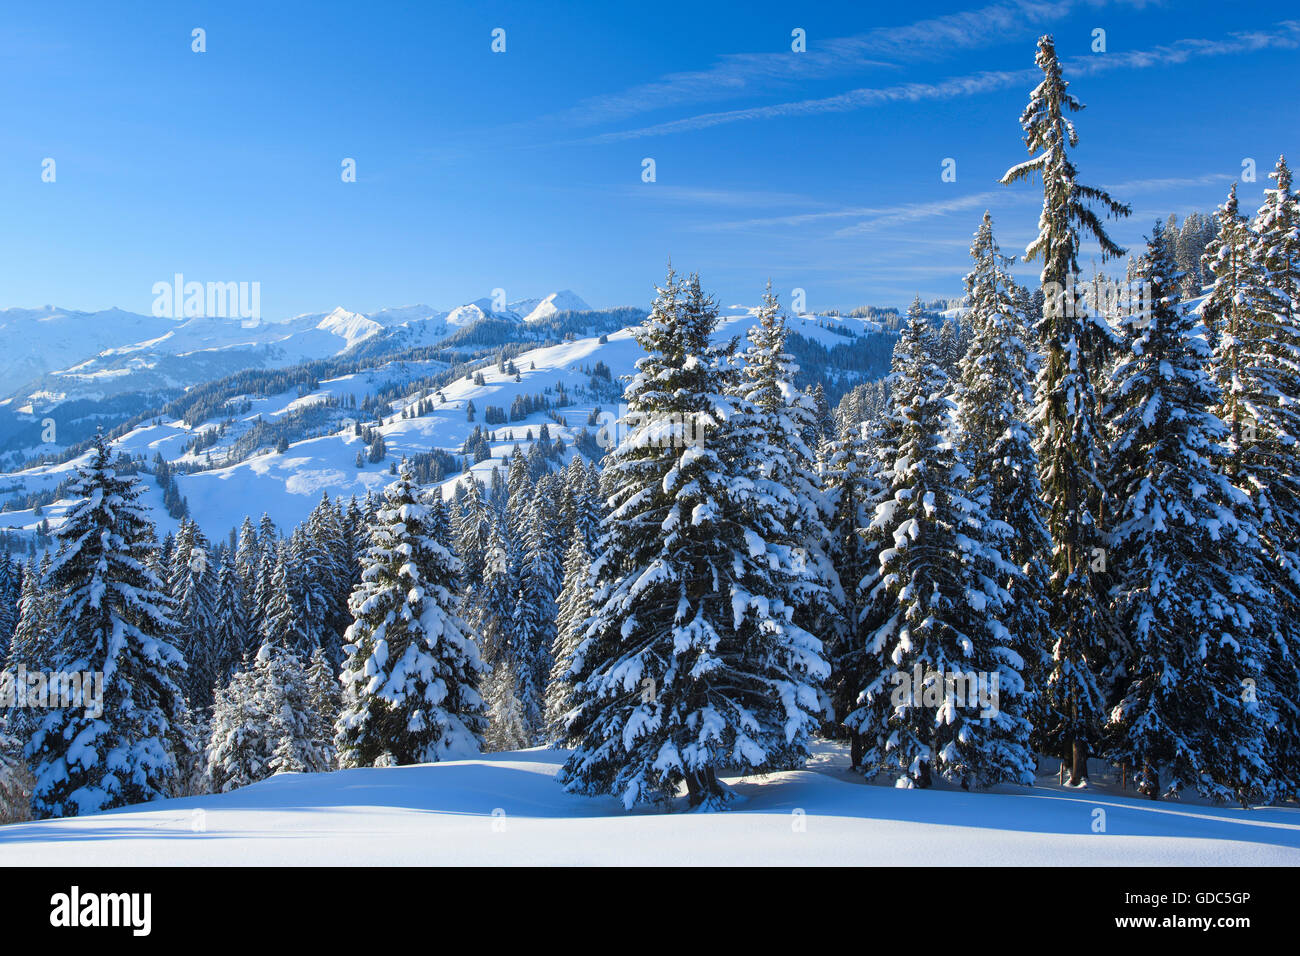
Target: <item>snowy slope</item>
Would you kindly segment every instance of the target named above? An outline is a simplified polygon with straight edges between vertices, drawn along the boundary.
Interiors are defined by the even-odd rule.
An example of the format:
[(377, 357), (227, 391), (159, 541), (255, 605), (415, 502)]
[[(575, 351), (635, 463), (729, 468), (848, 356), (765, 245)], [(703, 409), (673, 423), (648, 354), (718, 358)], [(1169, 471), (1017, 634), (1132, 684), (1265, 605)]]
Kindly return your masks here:
[(55, 370), (77, 364), (104, 350), (124, 347), (136, 342), (155, 340), (171, 331), (178, 323), (173, 319), (139, 315), (114, 309), (91, 313), (46, 306), (38, 309), (0, 308), (0, 339), (6, 346), (0, 353), (0, 382), (5, 383), (5, 391)]
[(413, 344), (433, 344), (461, 327), (489, 316), (535, 320), (563, 309), (589, 309), (577, 295), (566, 289), (537, 299), (521, 300), (500, 313), (493, 313), (491, 298), (482, 298), (447, 311), (420, 305), (386, 309), (367, 315), (339, 307), (329, 312), (296, 316), (283, 322), (244, 321), (237, 318), (159, 318), (112, 309), (92, 314), (49, 306), (39, 309), (0, 309), (0, 340), (8, 346), (0, 357), (0, 397), (24, 404), (32, 399), (58, 401), (74, 398), (97, 399), (124, 392), (185, 387), (245, 368), (270, 368), (337, 355), (385, 331), (407, 330)]
[[(1211, 808), (1058, 788), (1049, 776), (1036, 789), (1008, 787), (989, 793), (905, 790), (867, 784), (849, 772), (843, 749), (825, 743), (811, 769), (729, 782), (740, 795), (732, 810), (721, 813), (624, 812), (615, 798), (586, 798), (565, 794), (553, 779), (565, 752), (540, 749), (501, 753), (447, 763), (309, 775), (285, 774), (228, 794), (161, 802), (93, 816), (0, 827), (0, 865), (477, 865), (848, 865), (881, 864), (955, 867), (1013, 865), (1227, 865), (1300, 865), (1300, 810)], [(1105, 833), (1092, 830), (1098, 808), (1105, 811)]]
[(549, 295), (540, 300), (525, 300), (510, 304), (511, 310), (523, 316), (524, 322), (532, 322), (547, 318), (561, 311), (587, 311), (591, 308), (575, 293), (566, 289)]
[[(249, 514), (255, 517), (265, 511), (284, 529), (301, 522), (322, 496), (361, 496), (390, 482), (389, 461), (438, 448), (457, 454), (475, 425), (484, 425), (484, 413), (489, 404), (508, 410), (518, 395), (534, 395), (561, 382), (577, 401), (561, 411), (566, 427), (538, 412), (522, 422), (494, 426), (493, 459), (474, 465), (475, 476), (487, 483), (517, 441), (526, 447), (529, 430), (535, 436), (544, 422), (553, 436), (571, 444), (597, 406), (606, 416), (617, 414), (617, 403), (586, 400), (577, 393), (591, 382), (584, 369), (603, 361), (616, 377), (630, 374), (642, 352), (627, 329), (601, 337), (589, 337), (524, 352), (514, 359), (521, 381), (489, 364), (483, 369), (484, 385), (460, 378), (442, 390), (447, 400), (429, 415), (408, 420), (398, 417), (405, 400), (395, 403), (381, 428), (390, 460), (357, 469), (354, 458), (364, 446), (348, 424), (358, 413), (341, 408), (332, 410), (338, 423), (334, 433), (294, 443), (282, 454), (270, 449), (241, 463), (176, 477), (181, 494), (187, 498), (192, 515), (210, 536), (222, 535)], [(434, 362), (408, 362), (321, 382), (318, 391), (302, 399), (294, 392), (254, 400), (238, 426), (209, 453), (220, 466), (224, 448), (259, 417), (269, 421), (328, 396), (365, 395), (384, 382), (420, 379), (444, 367)], [(182, 456), (182, 445), (194, 437), (197, 430), (177, 421), (141, 426), (114, 443), (117, 450), (151, 459), (160, 452), (166, 460), (196, 463), (208, 456)], [(51, 489), (70, 476), (78, 461), (0, 475), (0, 497)], [(825, 326), (840, 325), (859, 333), (876, 328), (862, 320), (809, 315), (790, 319), (791, 329), (830, 348), (847, 340)], [(0, 513), (0, 527), (32, 529), (45, 517), (56, 529), (69, 502), (47, 506), (39, 517), (31, 509)], [(720, 340), (743, 336), (754, 320), (753, 310), (737, 306), (725, 313), (715, 337)], [(328, 320), (336, 330), (365, 331), (356, 314), (338, 311), (325, 317), (309, 317), (317, 324)], [(175, 529), (176, 522), (163, 512), (154, 482), (145, 477), (160, 534)], [(477, 411), (475, 423), (467, 421), (467, 404), (472, 401)]]

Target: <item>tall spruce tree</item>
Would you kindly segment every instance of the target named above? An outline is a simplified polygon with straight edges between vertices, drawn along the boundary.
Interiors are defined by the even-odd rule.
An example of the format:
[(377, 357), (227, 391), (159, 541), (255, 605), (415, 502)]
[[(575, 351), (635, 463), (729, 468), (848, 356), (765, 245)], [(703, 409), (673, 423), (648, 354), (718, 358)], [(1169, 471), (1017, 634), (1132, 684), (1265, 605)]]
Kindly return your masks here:
[[(291, 649), (268, 644), (259, 649), (255, 664), (266, 700), (265, 704), (267, 741), (271, 748), (271, 755), (265, 766), (274, 773), (285, 772), (307, 773), (323, 772), (333, 768), (333, 742), (321, 735), (323, 717), (314, 711), (312, 689), (304, 661)], [(324, 652), (318, 646), (312, 653), (317, 657)]]
[(519, 694), (527, 718), (529, 731), (535, 740), (544, 732), (546, 687), (554, 661), (551, 656), (556, 634), (557, 592), (563, 570), (558, 560), (558, 549), (551, 529), (553, 506), (548, 497), (540, 493), (540, 481), (539, 492), (532, 497), (522, 539), (522, 561), (518, 577), (518, 589), (511, 620), (512, 637), (518, 666)]
[(148, 554), (156, 547), (152, 527), (139, 500), (142, 490), (135, 477), (118, 473), (101, 433), (95, 438), (88, 463), (80, 468), (70, 494), (80, 502), (71, 509), (57, 534), (59, 545), (44, 581), (57, 603), (47, 667), (57, 672), (103, 674), (102, 699), (96, 706), (87, 698), (75, 706), (51, 710), (41, 718), (25, 751), (36, 777), (31, 806), (35, 817), (79, 815), (172, 796), (180, 757), (188, 755), (191, 746), (185, 702), (179, 684), (186, 663), (171, 639), (175, 629), (164, 584), (147, 566)]
[(1248, 416), (1240, 442), (1230, 461), (1230, 472), (1255, 503), (1268, 580), (1277, 622), (1267, 670), (1268, 694), (1278, 712), (1276, 725), (1270, 730), (1271, 766), (1279, 781), (1284, 781), (1292, 794), (1300, 793), (1300, 546), (1295, 529), (1300, 526), (1300, 224), (1300, 197), (1293, 187), (1291, 172), (1283, 156), (1269, 177), (1274, 181), (1253, 221), (1247, 289), (1240, 315), (1240, 389)]
[(550, 679), (547, 685), (545, 714), (547, 735), (550, 740), (563, 745), (568, 742), (568, 715), (573, 705), (573, 688), (570, 673), (576, 651), (583, 638), (592, 610), (590, 582), (590, 557), (585, 536), (581, 527), (575, 525), (565, 557), (562, 588), (558, 599)]
[(935, 343), (924, 311), (915, 303), (896, 349), (895, 373), (891, 386), (891, 417), (898, 422), (897, 453), (883, 497), (866, 532), (882, 545), (873, 596), (878, 613), (870, 621), (865, 650), (869, 680), (846, 724), (862, 737), (864, 770), (895, 773), (898, 786), (930, 787), (936, 773), (970, 788), (1001, 782), (1031, 783), (1033, 776), (1026, 694), (1016, 639), (1002, 623), (1010, 594), (997, 582), (1007, 580), (1013, 570), (999, 555), (981, 502), (965, 494), (970, 475), (950, 438), (954, 405), (948, 396), (949, 380), (933, 355)]
[(819, 641), (795, 624), (785, 585), (796, 573), (788, 549), (766, 540), (767, 516), (754, 520), (760, 496), (754, 478), (740, 466), (748, 460), (737, 433), (727, 425), (736, 409), (724, 396), (737, 382), (731, 351), (711, 344), (718, 309), (693, 276), (684, 286), (670, 270), (650, 313), (635, 335), (645, 352), (625, 392), (627, 434), (606, 460), (610, 506), (593, 566), (595, 615), (571, 665), (575, 703), (569, 729), (575, 748), (558, 777), (571, 792), (618, 794), (628, 808), (642, 802), (670, 800), (684, 781), (692, 805), (719, 806), (727, 797), (717, 773), (726, 766), (753, 773), (790, 767), (806, 753), (808, 737), (821, 719), (826, 668)]
[(741, 378), (730, 391), (737, 409), (729, 424), (746, 457), (737, 466), (753, 483), (748, 517), (769, 548), (782, 551), (790, 569), (772, 582), (794, 608), (794, 624), (811, 633), (827, 633), (842, 616), (844, 595), (836, 570), (829, 557), (830, 535), (825, 522), (832, 517), (812, 452), (805, 442), (804, 433), (816, 431), (816, 408), (810, 397), (797, 391), (792, 383), (800, 367), (785, 350), (787, 331), (784, 316), (769, 282), (750, 330)]
[(377, 760), (390, 758), (399, 765), (440, 760), (480, 750), (484, 726), (483, 705), (477, 687), (483, 667), (476, 642), (455, 610), (456, 597), (449, 586), (459, 572), (459, 560), (428, 535), (428, 513), (408, 467), (387, 489), (370, 532), (371, 544), (365, 555), (362, 582), (349, 601), (354, 620), (345, 636), (347, 657), (343, 669), (343, 705), (336, 729), (336, 744), (341, 767), (373, 766)]
[(228, 684), (218, 689), (215, 695), (209, 736), (205, 752), (208, 776), (213, 792), (222, 793), (252, 784), (270, 775), (269, 763), (271, 756), (265, 698), (259, 691), (258, 671), (246, 661), (244, 666), (234, 674)]
[(256, 592), (262, 549), (257, 530), (250, 517), (246, 515), (240, 526), (235, 554), (235, 561), (240, 580), (241, 592), (251, 600)]
[(172, 604), (172, 616), (177, 626), (175, 638), (186, 659), (187, 669), (183, 686), (192, 707), (202, 709), (211, 703), (214, 687), (220, 682), (225, 664), (224, 649), (216, 645), (216, 569), (212, 545), (193, 521), (182, 519), (174, 543), (168, 580), (168, 589)]
[(525, 707), (519, 695), (519, 666), (514, 658), (505, 655), (493, 666), (484, 681), (483, 690), (488, 705), (486, 730), (484, 736), (484, 749), (490, 752), (498, 752), (522, 749), (531, 745), (534, 735), (531, 720), (525, 715)]
[[(827, 630), (827, 656), (831, 670), (827, 686), (833, 715), (830, 733), (843, 733), (844, 721), (855, 708), (858, 695), (867, 682), (865, 644), (860, 632), (869, 603), (867, 582), (874, 577), (876, 549), (860, 531), (870, 524), (872, 511), (882, 492), (876, 477), (871, 445), (864, 433), (869, 423), (861, 422), (846, 426), (840, 436), (825, 445), (822, 478), (832, 513), (830, 525), (830, 555), (844, 594), (843, 615)], [(850, 766), (858, 768), (861, 758), (860, 737), (854, 732)]]
[(8, 550), (0, 553), (0, 663), (7, 659), (14, 632), (17, 625), (22, 583), (21, 565), (13, 559)]
[(1086, 781), (1088, 753), (1098, 734), (1104, 701), (1097, 674), (1110, 662), (1111, 627), (1102, 585), (1093, 574), (1104, 560), (1105, 540), (1101, 513), (1105, 492), (1099, 475), (1104, 449), (1097, 420), (1098, 399), (1092, 378), (1101, 365), (1110, 336), (1104, 322), (1076, 306), (1073, 296), (1082, 231), (1099, 243), (1103, 261), (1124, 251), (1111, 240), (1090, 203), (1095, 203), (1112, 216), (1128, 215), (1130, 210), (1102, 190), (1081, 184), (1069, 153), (1079, 140), (1066, 112), (1084, 108), (1068, 90), (1051, 36), (1040, 37), (1035, 61), (1043, 75), (1020, 119), (1031, 159), (1008, 170), (1000, 182), (1008, 185), (1040, 174), (1044, 186), (1038, 236), (1026, 248), (1026, 260), (1040, 259), (1043, 309), (1035, 330), (1046, 352), (1036, 382), (1037, 449), (1053, 544), (1051, 590), (1052, 623), (1056, 643), (1048, 686), (1052, 710), (1060, 721), (1048, 729), (1054, 750), (1071, 763), (1071, 784)]
[(306, 668), (305, 674), (310, 722), (308, 728), (308, 736), (321, 756), (323, 764), (321, 769), (334, 769), (337, 765), (337, 755), (334, 742), (334, 726), (341, 710), (341, 698), (340, 685), (335, 668), (323, 649), (319, 647), (314, 650)]
[(471, 474), (467, 481), (457, 487), (463, 490), (463, 496), (459, 496), (453, 520), (453, 532), (456, 552), (460, 557), (463, 569), (464, 585), (467, 593), (482, 583), (489, 550), (492, 546), (490, 539), (492, 522), (491, 515), (483, 498), (483, 487)]
[(266, 603), (262, 605), (262, 641), (308, 653), (320, 643), (313, 640), (317, 625), (308, 618), (308, 608), (302, 599), (304, 584), (297, 562), (298, 556), (291, 540), (280, 539), (274, 543), (275, 554), (265, 598)]
[(960, 441), (970, 475), (966, 493), (983, 504), (988, 517), (986, 534), (1014, 570), (1002, 583), (1010, 596), (1003, 622), (1021, 659), (1027, 691), (1023, 703), (1033, 715), (1035, 728), (1054, 722), (1047, 718), (1042, 688), (1051, 666), (1052, 635), (1047, 593), (1051, 539), (1046, 527), (1032, 426), (1028, 422), (1033, 400), (1033, 377), (1037, 356), (1031, 344), (1033, 334), (1025, 325), (1013, 298), (1015, 286), (1005, 269), (1012, 260), (1001, 255), (993, 234), (991, 217), (987, 210), (970, 249), (974, 267), (965, 280), (969, 309), (966, 320), (973, 333), (970, 346), (958, 364), (960, 377), (955, 394)]
[(253, 651), (251, 645), (254, 634), (249, 628), (242, 583), (234, 555), (228, 550), (224, 550), (217, 573), (212, 640), (214, 655), (213, 687), (225, 686), (244, 655)]
[(29, 561), (23, 574), (19, 596), (15, 628), (4, 666), (6, 670), (14, 671), (20, 664), (31, 670), (49, 667), (49, 637), (54, 627), (57, 604), (45, 583), (48, 578), (50, 559), (49, 552), (44, 552), (39, 563)]
[(1126, 355), (1114, 372), (1114, 402), (1105, 415), (1113, 432), (1110, 481), (1118, 501), (1110, 553), (1116, 579), (1114, 594), (1128, 649), (1121, 699), (1111, 715), (1112, 758), (1131, 767), (1139, 791), (1153, 798), (1190, 789), (1219, 800), (1256, 798), (1270, 792), (1261, 708), (1244, 689), (1258, 684), (1266, 645), (1256, 635), (1257, 616), (1268, 600), (1258, 581), (1260, 564), (1253, 522), (1237, 513), (1249, 503), (1217, 468), (1218, 445), (1228, 430), (1209, 409), (1218, 401), (1217, 391), (1206, 370), (1208, 347), (1198, 321), (1180, 302), (1181, 274), (1168, 233), (1157, 221), (1138, 273), (1151, 302), (1125, 318)]
[(1216, 214), (1218, 233), (1206, 247), (1202, 269), (1213, 283), (1200, 310), (1213, 348), (1211, 365), (1220, 396), (1215, 412), (1228, 427), (1229, 471), (1236, 478), (1240, 463), (1236, 458), (1255, 423), (1250, 386), (1252, 331), (1259, 321), (1259, 310), (1266, 308), (1269, 285), (1262, 265), (1254, 256), (1254, 235), (1239, 209), (1237, 186), (1234, 182), (1227, 198)]

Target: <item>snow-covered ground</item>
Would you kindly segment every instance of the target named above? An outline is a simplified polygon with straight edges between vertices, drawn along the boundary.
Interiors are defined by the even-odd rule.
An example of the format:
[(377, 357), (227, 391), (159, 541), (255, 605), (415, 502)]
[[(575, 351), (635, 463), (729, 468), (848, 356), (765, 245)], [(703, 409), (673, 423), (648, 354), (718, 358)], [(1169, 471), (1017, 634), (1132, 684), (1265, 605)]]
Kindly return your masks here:
[(720, 813), (624, 811), (617, 799), (567, 796), (552, 778), (565, 756), (563, 751), (536, 749), (432, 765), (344, 771), (320, 775), (285, 774), (230, 794), (163, 802), (89, 817), (0, 826), (0, 865), (486, 864), (811, 865), (882, 864), (932, 866), (1013, 865), (1300, 865), (1300, 809), (1240, 809), (1144, 800), (1105, 791), (1072, 791), (1044, 776), (1039, 787), (972, 793), (941, 789), (910, 791), (868, 784), (849, 772), (843, 749), (823, 743), (808, 770), (731, 782), (739, 796), (732, 810)]

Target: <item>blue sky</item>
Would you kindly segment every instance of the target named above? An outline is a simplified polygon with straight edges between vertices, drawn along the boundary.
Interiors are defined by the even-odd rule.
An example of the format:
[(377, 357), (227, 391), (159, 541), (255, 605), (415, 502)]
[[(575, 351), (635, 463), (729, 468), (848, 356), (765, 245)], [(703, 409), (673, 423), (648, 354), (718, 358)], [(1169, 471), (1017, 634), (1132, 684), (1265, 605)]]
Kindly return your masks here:
[[(959, 294), (971, 235), (988, 207), (1005, 252), (1021, 252), (1037, 221), (1037, 186), (998, 187), (1004, 168), (1026, 158), (1017, 119), (1035, 79), (1034, 39), (1051, 31), (1085, 110), (1078, 115), (1080, 176), (1135, 206), (1115, 233), (1122, 243), (1138, 243), (1156, 217), (1214, 208), (1248, 156), (1259, 163), (1259, 181), (1241, 187), (1252, 211), (1278, 153), (1299, 154), (1300, 18), (1278, 4), (1000, 0), (954, 4), (660, 3), (649, 4), (65, 3), (10, 5), (0, 40), (0, 305), (150, 310), (152, 285), (181, 271), (189, 281), (259, 281), (267, 319), (342, 306), (361, 311), (420, 302), (449, 308), (500, 287), (513, 299), (571, 287), (595, 306), (646, 304), (670, 254), (677, 268), (699, 272), (724, 303), (754, 302), (769, 276), (784, 299), (799, 286), (814, 310)], [(194, 27), (206, 29), (207, 52), (190, 51)], [(506, 53), (491, 52), (491, 30), (506, 30)], [(790, 51), (794, 28), (806, 30), (807, 53)], [(345, 157), (357, 162), (357, 183), (340, 181)], [(642, 183), (642, 160), (655, 159), (657, 182)], [(956, 182), (941, 182), (943, 159), (956, 159)], [(1106, 53), (1091, 52), (1095, 28), (1106, 30)], [(40, 181), (46, 157), (56, 160), (56, 182)]]

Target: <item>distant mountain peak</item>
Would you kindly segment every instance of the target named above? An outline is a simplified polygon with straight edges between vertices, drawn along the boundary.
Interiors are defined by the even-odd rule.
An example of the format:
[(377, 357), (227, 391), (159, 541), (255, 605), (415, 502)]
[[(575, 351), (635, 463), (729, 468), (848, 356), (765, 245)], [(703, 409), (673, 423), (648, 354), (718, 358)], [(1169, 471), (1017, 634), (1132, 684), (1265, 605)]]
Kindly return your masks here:
[(579, 296), (571, 290), (565, 289), (550, 294), (539, 300), (525, 300), (514, 305), (520, 306), (527, 302), (532, 305), (527, 311), (515, 308), (523, 316), (525, 323), (545, 319), (558, 312), (565, 311), (590, 311), (591, 307)]

